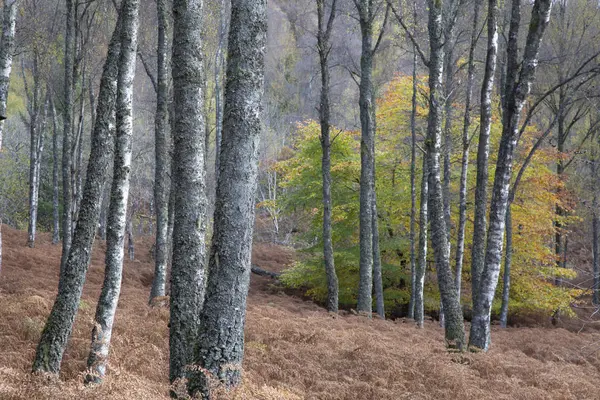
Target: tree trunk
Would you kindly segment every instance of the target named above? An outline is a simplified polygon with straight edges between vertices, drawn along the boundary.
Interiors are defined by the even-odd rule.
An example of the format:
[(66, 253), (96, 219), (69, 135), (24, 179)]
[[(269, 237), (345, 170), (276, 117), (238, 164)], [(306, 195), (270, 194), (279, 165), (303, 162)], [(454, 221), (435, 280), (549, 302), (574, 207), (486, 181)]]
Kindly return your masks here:
[(4, 121), (7, 116), (7, 102), (9, 91), (9, 86), (13, 55), (15, 48), (15, 33), (17, 9), (16, 4), (17, 0), (5, 0), (3, 8), (2, 35), (0, 39), (0, 151), (2, 148), (2, 144)]
[(538, 61), (539, 49), (543, 34), (548, 23), (552, 4), (550, 0), (536, 0), (533, 7), (521, 70), (518, 81), (510, 92), (506, 92), (506, 105), (503, 117), (503, 129), (498, 156), (490, 210), (490, 225), (488, 234), (484, 268), (482, 273), (479, 291), (474, 308), (469, 346), (487, 351), (490, 344), (490, 326), (491, 308), (500, 271), (505, 225), (509, 196), (509, 189), (514, 153), (519, 135), (521, 114), (533, 81)]
[(319, 107), (321, 131), (323, 193), (323, 244), (324, 260), (328, 289), (327, 309), (331, 312), (338, 313), (338, 280), (335, 268), (332, 238), (332, 210), (331, 187), (331, 150), (330, 127), (330, 115), (331, 109), (329, 97), (330, 93), (330, 73), (328, 59), (331, 48), (330, 38), (336, 11), (336, 0), (332, 2), (329, 18), (325, 21), (325, 0), (316, 0), (318, 22), (317, 45), (319, 55), (321, 74), (321, 94)]
[(223, 135), (220, 170), (217, 188), (214, 222), (214, 232), (210, 256), (208, 281), (204, 306), (200, 314), (200, 326), (195, 359), (200, 371), (192, 376), (190, 386), (192, 393), (198, 392), (210, 399), (211, 380), (216, 379), (228, 389), (240, 384), (244, 344), (244, 331), (246, 304), (251, 266), (251, 252), (258, 170), (258, 149), (262, 126), (262, 96), (264, 88), (264, 65), (267, 25), (267, 0), (232, 0), (231, 25), (229, 34), (227, 79), (225, 94)]
[(414, 300), (415, 307), (414, 316), (416, 323), (419, 328), (423, 328), (424, 322), (424, 281), (427, 262), (428, 230), (428, 203), (429, 195), (428, 191), (429, 183), (429, 170), (427, 154), (423, 154), (422, 168), (423, 174), (421, 183), (420, 206), (419, 229), (419, 234), (418, 255), (415, 273)]
[(72, 124), (74, 101), (73, 87), (74, 81), (75, 35), (75, 5), (73, 0), (66, 0), (66, 31), (65, 36), (64, 73), (64, 97), (63, 124), (63, 143), (62, 166), (63, 202), (63, 245), (61, 259), (61, 267), (60, 272), (61, 280), (65, 271), (67, 260), (69, 254), (72, 241), (72, 202), (73, 191), (71, 179), (72, 179)]
[(360, 234), (359, 239), (360, 245), (359, 282), (357, 311), (370, 317), (372, 312), (373, 270), (373, 209), (372, 202), (375, 197), (374, 193), (374, 144), (375, 126), (374, 115), (372, 74), (373, 62), (373, 29), (372, 0), (360, 0), (355, 3), (358, 9), (362, 38), (361, 69), (361, 75), (359, 95), (359, 100), (361, 127), (361, 165), (360, 188), (360, 207), (359, 224)]
[(220, 163), (220, 157), (223, 123), (222, 87), (225, 59), (224, 55), (226, 51), (227, 17), (226, 18), (227, 4), (225, 0), (221, 0), (220, 9), (220, 23), (218, 33), (218, 40), (217, 51), (215, 57), (215, 66), (214, 70), (215, 78), (215, 182), (218, 178)]
[(197, 339), (200, 321), (199, 317), (205, 288), (206, 260), (205, 239), (207, 218), (205, 147), (204, 90), (205, 89), (202, 47), (202, 32), (203, 0), (175, 0), (173, 4), (174, 26), (173, 37), (172, 70), (174, 93), (172, 131), (174, 144), (172, 190), (174, 205), (174, 220), (171, 283), (170, 358), (170, 382), (176, 386), (184, 382), (190, 371), (186, 368), (193, 363), (194, 349), (198, 344)]
[(462, 138), (461, 176), (459, 192), (459, 221), (457, 235), (457, 240), (455, 258), (455, 284), (460, 301), (461, 298), (462, 274), (464, 255), (465, 237), (465, 233), (467, 217), (467, 183), (469, 163), (470, 137), (469, 132), (471, 124), (471, 105), (475, 74), (475, 64), (474, 59), (475, 51), (478, 39), (478, 27), (479, 13), (482, 0), (475, 1), (468, 61), (467, 83)]
[(479, 284), (484, 266), (487, 223), (487, 206), (489, 174), (488, 170), (489, 158), (489, 141), (492, 119), (492, 99), (495, 73), (497, 61), (498, 43), (498, 0), (489, 0), (487, 20), (488, 32), (486, 61), (481, 93), (480, 127), (477, 157), (477, 165), (475, 199), (475, 209), (471, 265), (472, 301), (474, 305), (479, 291)]
[(598, 305), (600, 302), (599, 289), (600, 291), (600, 249), (599, 245), (600, 233), (600, 219), (598, 215), (598, 198), (597, 194), (594, 194), (593, 208), (592, 213), (593, 213), (592, 224), (592, 237), (593, 259), (593, 304)]
[[(380, 318), (385, 319), (384, 297), (383, 288), (381, 259), (379, 245), (379, 237), (378, 218), (376, 198), (372, 198), (372, 214), (373, 246), (373, 282), (376, 306), (376, 313)], [(375, 197), (375, 192), (372, 193)]]
[(170, 180), (169, 175), (170, 169), (169, 138), (168, 123), (169, 125), (168, 106), (169, 76), (168, 69), (168, 42), (167, 38), (168, 26), (168, 12), (166, 0), (157, 0), (158, 28), (158, 45), (157, 54), (158, 58), (157, 77), (157, 105), (155, 119), (155, 169), (154, 204), (156, 212), (155, 271), (149, 301), (157, 297), (166, 296), (166, 280), (168, 256), (168, 201), (170, 189)]
[(513, 237), (512, 224), (512, 218), (511, 203), (509, 202), (506, 215), (506, 246), (504, 264), (503, 285), (502, 300), (500, 318), (500, 323), (502, 328), (507, 328), (508, 310), (510, 291), (510, 277), (512, 262), (512, 256), (513, 248), (512, 241)]
[[(58, 135), (58, 124), (56, 111), (53, 97), (51, 94), (49, 97), (52, 116), (53, 131), (52, 142), (53, 163), (52, 178), (53, 198), (52, 196), (53, 219), (53, 227), (52, 244), (57, 244), (60, 240), (60, 222), (59, 199), (59, 164)], [(47, 90), (50, 93), (49, 87)]]
[[(413, 43), (413, 58), (412, 81), (412, 93), (411, 104), (412, 104), (410, 121), (411, 129), (411, 167), (410, 171), (411, 201), (410, 231), (409, 235), (410, 247), (411, 293), (409, 304), (408, 318), (412, 319), (415, 318), (415, 296), (417, 283), (416, 274), (417, 267), (416, 244), (416, 223), (417, 205), (416, 182), (416, 153), (417, 149), (416, 140), (416, 123), (417, 101), (417, 52)], [(417, 25), (416, 0), (413, 3), (413, 22)]]
[(112, 333), (112, 329), (120, 292), (123, 266), (124, 246), (131, 166), (133, 126), (132, 106), (137, 47), (139, 0), (123, 0), (119, 16), (121, 20), (120, 39), (120, 51), (118, 65), (117, 94), (115, 106), (116, 110), (116, 132), (114, 157), (113, 176), (108, 216), (107, 245), (105, 263), (105, 277), (101, 293), (97, 305), (90, 352), (88, 359), (88, 374), (85, 381), (97, 383), (101, 382), (106, 372), (106, 366)]
[[(90, 262), (92, 248), (99, 216), (101, 199), (109, 170), (109, 164), (113, 154), (114, 138), (113, 129), (120, 43), (120, 23), (118, 21), (110, 43), (101, 81), (97, 109), (97, 115), (92, 137), (91, 151), (87, 171), (87, 176), (79, 216), (79, 221), (63, 272), (60, 277), (58, 294), (36, 350), (33, 366), (33, 372), (49, 372), (58, 375), (62, 357), (72, 330), (75, 317), (79, 304), (86, 273)], [(67, 229), (63, 235), (68, 235)]]
[(444, 51), (444, 37), (442, 19), (443, 2), (435, 0), (429, 0), (429, 41), (430, 45), (429, 78), (429, 111), (427, 137), (426, 144), (429, 167), (429, 202), (431, 217), (432, 240), (437, 272), (438, 281), (445, 317), (445, 337), (448, 346), (463, 349), (465, 342), (463, 317), (449, 261), (449, 251), (447, 231), (444, 211), (443, 192), (441, 178), (440, 158), (443, 109), (442, 86)]
[(44, 133), (40, 128), (39, 116), (40, 112), (41, 83), (38, 67), (38, 54), (36, 48), (33, 57), (33, 84), (32, 93), (29, 93), (24, 67), (23, 68), (23, 77), (27, 100), (27, 106), (29, 117), (30, 145), (29, 189), (29, 212), (28, 235), (28, 247), (34, 248), (35, 244), (39, 198), (39, 182), (41, 166), (41, 158), (43, 150), (44, 140)]
[(135, 259), (135, 245), (134, 241), (133, 224), (133, 213), (127, 224), (127, 228), (126, 229), (127, 233), (128, 245), (128, 256), (130, 261), (134, 261)]

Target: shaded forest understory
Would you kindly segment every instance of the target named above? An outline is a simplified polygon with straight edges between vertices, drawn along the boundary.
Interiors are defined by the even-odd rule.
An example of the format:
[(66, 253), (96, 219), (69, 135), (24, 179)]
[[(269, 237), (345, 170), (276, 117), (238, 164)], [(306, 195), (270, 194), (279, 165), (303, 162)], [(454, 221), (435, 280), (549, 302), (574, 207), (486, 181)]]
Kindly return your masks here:
[[(573, 322), (569, 328), (527, 327), (492, 330), (493, 345), (488, 354), (459, 354), (447, 352), (444, 346), (443, 332), (436, 322), (427, 322), (423, 331), (404, 320), (391, 321), (371, 320), (344, 312), (337, 319), (310, 302), (278, 292), (269, 279), (253, 275), (247, 316), (244, 384), (233, 398), (246, 399), (348, 399), (592, 399), (598, 397), (597, 384), (600, 380), (600, 334), (591, 323), (579, 334)], [(148, 308), (147, 300), (153, 272), (153, 264), (150, 255), (151, 238), (141, 238), (136, 252), (138, 260), (125, 262), (123, 286), (112, 342), (109, 373), (104, 384), (98, 387), (84, 387), (82, 377), (90, 343), (89, 334), (103, 277), (104, 242), (97, 242), (73, 334), (65, 356), (60, 381), (48, 384), (45, 378), (31, 376), (30, 369), (37, 342), (53, 301), (57, 285), (60, 247), (51, 245), (51, 236), (41, 233), (35, 249), (26, 248), (27, 234), (3, 226), (4, 247), (2, 276), (0, 290), (0, 399), (168, 399), (168, 308)], [(290, 249), (259, 242), (254, 248), (253, 261), (268, 270), (279, 271), (294, 258)]]

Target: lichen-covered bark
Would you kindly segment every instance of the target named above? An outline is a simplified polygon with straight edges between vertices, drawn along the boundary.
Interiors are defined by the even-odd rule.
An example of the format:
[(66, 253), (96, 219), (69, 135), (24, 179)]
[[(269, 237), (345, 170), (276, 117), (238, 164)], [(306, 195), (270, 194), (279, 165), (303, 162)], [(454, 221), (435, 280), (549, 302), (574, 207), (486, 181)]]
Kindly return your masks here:
[(332, 210), (331, 187), (331, 153), (330, 120), (331, 107), (330, 102), (330, 74), (328, 58), (331, 48), (330, 37), (336, 14), (336, 0), (332, 2), (329, 18), (325, 19), (325, 0), (316, 0), (318, 22), (317, 47), (319, 55), (321, 76), (321, 95), (319, 108), (321, 132), (323, 195), (323, 243), (324, 261), (327, 280), (328, 293), (327, 306), (328, 311), (338, 313), (338, 279), (335, 269), (332, 236)]
[(71, 178), (72, 170), (72, 124), (74, 101), (73, 87), (74, 83), (75, 41), (75, 5), (73, 0), (66, 0), (66, 22), (65, 43), (64, 66), (64, 83), (63, 128), (62, 171), (63, 201), (62, 223), (63, 233), (63, 243), (61, 259), (60, 278), (62, 280), (70, 250), (73, 235), (72, 206), (72, 199), (73, 191)]
[(22, 70), (23, 78), (27, 100), (27, 109), (29, 116), (30, 148), (29, 187), (29, 212), (28, 235), (28, 246), (34, 248), (35, 242), (37, 227), (37, 219), (39, 199), (39, 192), (41, 169), (41, 160), (44, 143), (45, 125), (45, 120), (40, 123), (39, 119), (41, 110), (41, 83), (40, 74), (38, 66), (38, 50), (34, 49), (32, 68), (33, 82), (33, 87), (30, 94), (24, 67), (22, 65)]
[(180, 380), (184, 381), (188, 374), (187, 368), (193, 364), (193, 355), (200, 323), (199, 313), (201, 308), (205, 285), (206, 265), (205, 237), (207, 220), (205, 155), (204, 77), (202, 31), (203, 0), (174, 0), (173, 5), (173, 15), (174, 19), (172, 65), (173, 89), (172, 132), (174, 147), (172, 170), (172, 193), (174, 205), (173, 253), (171, 278), (170, 361), (170, 380), (173, 384)]
[(450, 257), (446, 224), (444, 213), (443, 192), (441, 178), (440, 154), (441, 146), (443, 109), (442, 85), (444, 50), (444, 39), (442, 19), (443, 2), (436, 0), (429, 0), (429, 21), (428, 25), (430, 50), (429, 72), (429, 112), (426, 145), (429, 170), (429, 204), (432, 238), (438, 281), (445, 318), (445, 337), (448, 345), (460, 349), (464, 347), (465, 339), (462, 310), (459, 302), (449, 261)]
[(210, 256), (208, 281), (204, 306), (200, 315), (200, 327), (197, 343), (195, 360), (199, 371), (190, 377), (190, 388), (192, 393), (197, 392), (210, 399), (211, 380), (217, 380), (226, 388), (232, 388), (240, 383), (244, 345), (244, 327), (251, 266), (251, 252), (258, 170), (258, 148), (262, 125), (262, 100), (264, 88), (264, 65), (267, 25), (266, 0), (233, 0), (231, 4), (231, 25), (229, 34), (227, 75), (225, 91), (224, 119), (221, 157), (214, 218), (214, 231)]
[[(417, 265), (416, 244), (416, 220), (417, 208), (416, 179), (416, 135), (417, 87), (417, 54), (414, 44), (413, 46), (412, 92), (411, 103), (412, 104), (410, 121), (411, 127), (411, 165), (410, 170), (411, 202), (410, 231), (409, 235), (410, 247), (411, 294), (409, 304), (408, 318), (415, 318), (415, 296), (417, 283), (416, 274)], [(416, 0), (413, 4), (413, 15), (416, 24)]]
[[(373, 242), (373, 285), (375, 297), (376, 309), (376, 313), (380, 318), (385, 319), (384, 298), (382, 276), (382, 268), (379, 245), (379, 237), (378, 218), (376, 198), (372, 198), (372, 220)], [(374, 191), (372, 195), (376, 195)]]
[(474, 307), (469, 346), (487, 351), (490, 344), (490, 330), (491, 308), (500, 272), (506, 216), (509, 198), (509, 188), (514, 154), (520, 129), (521, 114), (526, 100), (529, 94), (537, 66), (540, 43), (549, 20), (552, 3), (551, 0), (536, 0), (533, 6), (521, 69), (518, 78), (512, 90), (506, 93), (506, 99), (503, 118), (503, 129), (496, 168), (490, 211), (490, 222), (488, 234), (484, 268), (481, 277), (479, 290)]
[(509, 203), (506, 214), (506, 225), (505, 229), (506, 233), (506, 246), (504, 263), (503, 286), (500, 320), (501, 328), (507, 328), (508, 310), (509, 298), (510, 294), (512, 257), (513, 248), (512, 243), (512, 219), (511, 204)]
[(12, 68), (12, 60), (15, 47), (15, 35), (17, 8), (16, 4), (18, 0), (5, 0), (3, 8), (2, 33), (0, 40), (0, 151), (2, 148), (2, 143), (4, 123), (4, 119), (7, 117), (6, 112), (9, 89), (10, 76)]
[(592, 238), (593, 260), (593, 304), (600, 304), (600, 299), (599, 293), (600, 287), (600, 219), (598, 215), (598, 196), (595, 192), (594, 197), (592, 214)]
[(372, 101), (373, 97), (372, 66), (373, 61), (372, 44), (373, 29), (370, 8), (372, 1), (368, 0), (362, 0), (356, 3), (358, 10), (361, 25), (362, 41), (361, 66), (361, 76), (359, 92), (359, 100), (361, 127), (361, 165), (360, 188), (359, 237), (360, 246), (359, 281), (357, 311), (370, 316), (372, 312), (373, 266), (373, 245), (372, 212), (373, 208), (371, 204), (373, 187), (371, 180), (373, 176), (374, 158), (373, 150), (374, 134), (374, 117)]
[(415, 268), (414, 303), (414, 318), (418, 327), (423, 328), (424, 322), (424, 283), (427, 260), (428, 234), (429, 220), (428, 222), (429, 174), (429, 166), (427, 154), (423, 154), (422, 171), (423, 171), (421, 183), (419, 229), (419, 238), (417, 262)]
[(225, 59), (224, 55), (226, 51), (227, 17), (226, 18), (227, 4), (225, 0), (221, 0), (220, 5), (220, 23), (218, 31), (218, 40), (217, 49), (215, 57), (214, 76), (215, 74), (215, 180), (218, 179), (218, 175), (220, 166), (220, 154), (223, 125), (223, 115), (222, 86), (224, 70)]
[(157, 0), (158, 29), (157, 68), (156, 80), (157, 84), (157, 104), (155, 118), (155, 160), (154, 203), (156, 214), (155, 271), (150, 296), (150, 303), (154, 297), (164, 296), (166, 292), (166, 279), (168, 256), (168, 201), (170, 189), (169, 171), (170, 173), (168, 117), (168, 88), (169, 84), (168, 63), (168, 45), (167, 41), (168, 15), (166, 0)]
[(471, 31), (471, 40), (469, 49), (467, 81), (464, 118), (463, 122), (462, 141), (461, 174), (459, 192), (459, 221), (457, 231), (457, 240), (455, 258), (455, 284), (459, 299), (461, 298), (462, 274), (464, 256), (465, 234), (467, 215), (467, 183), (469, 163), (470, 138), (471, 114), (471, 105), (475, 74), (475, 64), (474, 56), (479, 32), (478, 28), (479, 12), (482, 0), (475, 0), (473, 19)]
[(88, 359), (88, 373), (86, 381), (100, 383), (105, 374), (114, 320), (120, 292), (122, 275), (125, 231), (127, 222), (127, 209), (131, 168), (133, 127), (133, 85), (135, 73), (139, 19), (139, 0), (123, 0), (120, 13), (121, 24), (120, 35), (120, 50), (118, 66), (116, 109), (116, 133), (113, 172), (107, 229), (107, 245), (105, 261), (105, 275), (102, 289), (97, 305), (90, 352)]
[(110, 43), (101, 81), (95, 123), (92, 135), (91, 151), (87, 171), (87, 176), (80, 208), (78, 223), (59, 284), (58, 294), (36, 350), (32, 371), (59, 373), (61, 360), (71, 332), (79, 304), (86, 273), (89, 265), (94, 238), (100, 212), (100, 204), (113, 153), (114, 141), (113, 131), (118, 68), (118, 59), (120, 43), (118, 23)]
[(472, 301), (474, 305), (479, 289), (480, 277), (484, 267), (485, 247), (487, 220), (487, 201), (488, 195), (487, 190), (489, 175), (488, 171), (489, 155), (489, 141), (492, 118), (492, 94), (497, 60), (498, 44), (498, 34), (497, 30), (498, 20), (498, 0), (488, 0), (488, 9), (487, 22), (488, 30), (487, 51), (485, 67), (480, 100), (481, 105), (480, 112), (480, 127), (477, 157), (477, 164), (475, 198), (475, 208), (471, 262)]
[(57, 116), (53, 98), (51, 94), (49, 97), (52, 116), (52, 127), (53, 131), (52, 136), (52, 183), (53, 193), (52, 197), (53, 221), (52, 244), (57, 244), (60, 240), (60, 222), (59, 199), (59, 168), (58, 129)]

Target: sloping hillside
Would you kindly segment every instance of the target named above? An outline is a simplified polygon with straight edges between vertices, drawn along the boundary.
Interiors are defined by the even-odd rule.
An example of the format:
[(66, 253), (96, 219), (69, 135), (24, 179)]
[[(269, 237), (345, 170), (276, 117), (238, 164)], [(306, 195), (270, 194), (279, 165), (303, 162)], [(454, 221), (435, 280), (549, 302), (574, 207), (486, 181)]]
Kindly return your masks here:
[[(312, 303), (271, 290), (267, 278), (253, 276), (246, 330), (245, 384), (238, 393), (226, 397), (244, 399), (317, 399), (321, 400), (392, 399), (597, 399), (600, 379), (600, 334), (587, 332), (578, 334), (561, 329), (535, 328), (516, 328), (493, 331), (493, 347), (489, 354), (454, 354), (444, 351), (442, 330), (435, 323), (427, 323), (425, 330), (417, 330), (409, 322), (372, 320), (346, 314), (334, 318)], [(60, 248), (51, 245), (49, 236), (41, 235), (36, 249), (25, 248), (26, 234), (3, 227), (4, 263), (0, 281), (0, 399), (168, 399), (168, 308), (148, 308), (147, 301), (153, 268), (149, 252), (150, 239), (138, 243), (138, 260), (126, 263), (122, 295), (114, 331), (109, 376), (103, 386), (88, 388), (82, 385), (81, 374), (85, 367), (95, 304), (103, 277), (103, 242), (96, 247), (74, 332), (64, 360), (61, 380), (51, 382), (42, 377), (32, 377), (29, 372), (36, 344), (55, 295)], [(265, 269), (278, 270), (293, 259), (291, 251), (274, 245), (256, 244), (253, 260)]]

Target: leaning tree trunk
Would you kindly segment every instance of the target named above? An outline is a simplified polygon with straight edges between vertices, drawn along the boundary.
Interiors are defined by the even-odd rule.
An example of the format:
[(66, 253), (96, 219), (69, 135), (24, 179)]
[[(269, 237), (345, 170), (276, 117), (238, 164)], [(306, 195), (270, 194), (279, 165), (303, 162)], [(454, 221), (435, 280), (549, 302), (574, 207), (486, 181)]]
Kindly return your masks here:
[(471, 124), (471, 105), (475, 74), (475, 64), (474, 60), (475, 50), (478, 39), (478, 28), (479, 12), (482, 0), (475, 1), (468, 61), (467, 83), (462, 138), (461, 175), (459, 193), (459, 220), (457, 234), (457, 240), (455, 258), (455, 284), (459, 299), (461, 298), (462, 274), (464, 255), (465, 237), (465, 233), (467, 217), (467, 183), (469, 163), (470, 137), (469, 132)]
[(413, 288), (414, 296), (414, 318), (416, 323), (419, 328), (423, 328), (424, 322), (424, 283), (427, 261), (428, 231), (428, 224), (429, 171), (427, 154), (423, 154), (422, 169), (422, 175), (420, 201), (419, 234), (418, 253), (417, 262), (415, 268), (415, 284)]
[[(58, 134), (58, 127), (57, 116), (53, 97), (51, 93), (49, 97), (52, 116), (52, 127), (53, 131), (52, 140), (52, 153), (53, 157), (52, 182), (53, 193), (52, 198), (53, 221), (52, 244), (57, 244), (60, 240), (60, 222), (59, 199), (59, 163)], [(50, 93), (50, 88), (46, 89)]]
[(331, 48), (330, 38), (336, 11), (336, 0), (333, 0), (329, 17), (325, 21), (325, 0), (316, 0), (318, 21), (317, 46), (319, 54), (321, 77), (321, 93), (319, 110), (321, 130), (323, 197), (323, 243), (324, 261), (327, 280), (328, 293), (327, 306), (328, 311), (338, 313), (338, 295), (339, 289), (338, 280), (335, 268), (332, 238), (332, 210), (331, 187), (331, 153), (330, 120), (331, 107), (330, 102), (330, 69), (328, 58)]
[(429, 40), (430, 44), (429, 79), (429, 112), (426, 144), (429, 167), (429, 204), (431, 219), (432, 241), (437, 272), (438, 281), (445, 317), (445, 336), (448, 346), (455, 347), (462, 350), (465, 343), (464, 329), (462, 312), (454, 283), (454, 278), (451, 270), (447, 231), (444, 213), (443, 192), (441, 178), (440, 154), (441, 146), (443, 109), (442, 86), (444, 51), (444, 39), (442, 19), (443, 2), (435, 0), (429, 0)]
[(120, 47), (120, 19), (110, 42), (101, 80), (94, 128), (83, 196), (80, 208), (79, 219), (63, 272), (60, 277), (58, 294), (36, 350), (33, 366), (33, 372), (49, 372), (55, 374), (59, 373), (61, 360), (73, 327), (74, 320), (78, 309), (86, 273), (90, 262), (92, 248), (100, 212), (101, 199), (109, 170), (109, 165), (113, 155), (114, 135), (112, 131), (114, 124), (114, 109), (117, 87), (118, 63)]
[(480, 285), (474, 308), (469, 346), (475, 348), (487, 351), (491, 342), (490, 337), (491, 307), (499, 277), (505, 227), (505, 222), (509, 198), (509, 188), (512, 171), (512, 165), (520, 129), (521, 114), (531, 88), (538, 62), (539, 47), (545, 30), (549, 22), (552, 0), (536, 0), (533, 6), (527, 39), (525, 47), (522, 65), (518, 81), (510, 92), (506, 94), (506, 105), (503, 117), (503, 129), (498, 156), (490, 210), (490, 225), (488, 234), (484, 268), (481, 277)]
[(17, 0), (5, 0), (3, 8), (2, 35), (0, 39), (0, 151), (2, 148), (2, 144), (4, 121), (7, 116), (7, 102), (9, 91), (9, 86), (13, 55), (15, 48), (15, 33), (17, 9)]
[[(172, 58), (173, 93), (172, 128), (174, 147), (172, 170), (172, 189), (174, 217), (170, 308), (171, 312), (170, 327), (170, 380), (175, 388), (184, 383), (189, 373), (187, 366), (192, 365), (200, 322), (199, 316), (205, 287), (206, 261), (205, 240), (207, 217), (205, 153), (204, 79), (203, 75), (202, 32), (203, 0), (174, 0), (173, 5), (174, 24)], [(172, 392), (172, 395), (185, 395), (185, 393)]]
[(210, 385), (217, 379), (227, 390), (240, 384), (244, 345), (244, 327), (251, 266), (251, 253), (258, 170), (258, 150), (262, 124), (262, 96), (264, 88), (264, 65), (267, 25), (267, 0), (232, 0), (228, 51), (228, 61), (225, 96), (223, 135), (220, 170), (217, 188), (214, 222), (214, 232), (210, 256), (208, 281), (204, 306), (200, 314), (200, 327), (195, 358), (199, 372), (191, 377), (190, 386), (192, 393), (198, 392), (210, 399)]
[(492, 119), (492, 96), (497, 59), (498, 45), (498, 0), (489, 0), (487, 20), (488, 31), (487, 52), (483, 81), (481, 91), (480, 127), (477, 157), (477, 164), (475, 198), (475, 210), (471, 259), (472, 300), (474, 305), (479, 289), (480, 278), (484, 267), (487, 214), (488, 183), (489, 177), (488, 167), (489, 161), (489, 142)]
[(73, 0), (66, 0), (66, 24), (65, 43), (64, 66), (64, 87), (63, 132), (62, 167), (63, 203), (63, 211), (62, 215), (63, 223), (63, 243), (61, 261), (60, 276), (62, 280), (70, 250), (73, 235), (72, 226), (72, 198), (73, 194), (72, 181), (72, 124), (74, 101), (73, 87), (74, 83), (75, 41), (75, 5)]
[(127, 221), (127, 209), (131, 168), (133, 123), (132, 106), (137, 47), (139, 0), (123, 0), (120, 14), (121, 22), (121, 41), (118, 70), (116, 109), (116, 132), (113, 177), (108, 215), (107, 244), (105, 263), (105, 278), (97, 306), (90, 353), (88, 359), (88, 370), (87, 381), (99, 383), (105, 375), (113, 324), (120, 292), (123, 266), (125, 232)]
[(157, 105), (155, 119), (155, 176), (154, 197), (156, 216), (155, 271), (150, 296), (150, 302), (156, 297), (166, 296), (166, 280), (168, 257), (168, 201), (170, 189), (169, 172), (170, 174), (168, 115), (168, 92), (169, 88), (167, 31), (168, 27), (168, 12), (166, 0), (157, 0), (158, 28), (158, 43), (157, 56), (158, 60), (157, 75)]

